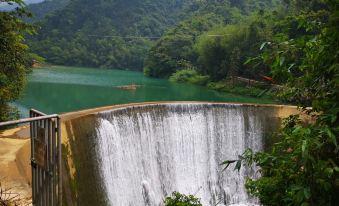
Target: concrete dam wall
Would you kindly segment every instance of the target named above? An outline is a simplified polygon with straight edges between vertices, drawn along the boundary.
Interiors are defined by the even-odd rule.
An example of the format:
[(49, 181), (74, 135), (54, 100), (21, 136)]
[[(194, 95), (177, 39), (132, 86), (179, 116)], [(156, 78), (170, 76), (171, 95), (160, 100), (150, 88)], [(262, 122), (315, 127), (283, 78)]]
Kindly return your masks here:
[(257, 205), (258, 201), (254, 198), (249, 197), (244, 186), (246, 176), (255, 177), (259, 175), (256, 167), (244, 167), (238, 172), (231, 168), (225, 171), (219, 164), (225, 160), (237, 159), (247, 147), (259, 151), (269, 147), (274, 141), (275, 133), (279, 128), (282, 118), (299, 111), (294, 107), (266, 105), (257, 105), (214, 103), (179, 102), (175, 103), (153, 103), (121, 105), (62, 115), (63, 123), (64, 179), (64, 194), (65, 204), (71, 205), (154, 206), (162, 205), (163, 199), (174, 191), (186, 194), (192, 194), (201, 199), (202, 205)]

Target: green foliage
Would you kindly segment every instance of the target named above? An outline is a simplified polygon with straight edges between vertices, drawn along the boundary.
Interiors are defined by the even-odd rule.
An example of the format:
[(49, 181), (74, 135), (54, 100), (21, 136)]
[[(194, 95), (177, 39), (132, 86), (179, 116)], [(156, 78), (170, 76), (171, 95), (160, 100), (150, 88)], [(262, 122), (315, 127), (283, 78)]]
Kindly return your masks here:
[[(204, 32), (208, 31), (218, 25), (228, 24), (237, 22), (250, 13), (273, 5), (271, 0), (254, 1), (248, 0), (238, 1), (226, 0), (222, 1), (208, 0), (190, 1), (178, 0), (174, 1), (170, 0), (147, 1), (135, 0), (126, 1), (118, 0), (102, 0), (93, 2), (88, 0), (66, 0), (58, 1), (54, 0), (36, 5), (29, 6), (40, 21), (47, 12), (51, 11), (40, 24), (39, 35), (31, 39), (29, 43), (34, 52), (44, 57), (48, 62), (56, 64), (141, 70), (143, 68), (146, 75), (157, 77), (168, 77), (177, 70), (186, 68), (178, 62), (186, 61), (195, 66), (198, 64), (196, 50), (193, 48), (199, 36)], [(159, 38), (158, 42), (154, 41)]]
[(187, 196), (178, 192), (173, 192), (171, 196), (166, 198), (164, 201), (165, 206), (202, 206), (199, 199), (194, 197), (193, 195), (189, 195)]
[(14, 119), (18, 119), (19, 117), (19, 113), (17, 109), (16, 108), (5, 103), (1, 105), (0, 106), (0, 121), (9, 121)]
[(262, 88), (260, 88), (256, 86), (250, 86), (252, 87), (242, 85), (240, 84), (234, 85), (231, 80), (224, 80), (216, 82), (211, 82), (207, 84), (208, 89), (209, 88), (217, 91), (230, 93), (239, 94), (247, 96), (256, 97), (260, 97), (262, 93), (266, 91), (268, 89)]
[[(264, 205), (336, 205), (339, 200), (338, 196), (339, 190), (339, 149), (338, 145), (339, 137), (339, 121), (338, 117), (339, 109), (338, 101), (339, 97), (339, 51), (339, 34), (337, 26), (339, 22), (338, 4), (334, 1), (329, 0), (321, 1), (314, 1), (310, 4), (306, 4), (306, 1), (290, 1), (289, 7), (298, 8), (296, 13), (292, 13), (280, 22), (279, 25), (286, 25), (288, 29), (281, 27), (272, 42), (263, 43), (261, 47), (263, 53), (258, 57), (251, 60), (257, 62), (271, 66), (274, 77), (281, 82), (285, 82), (285, 86), (281, 96), (291, 101), (296, 102), (302, 107), (312, 106), (312, 109), (303, 110), (313, 119), (307, 123), (300, 120), (298, 116), (292, 116), (286, 119), (279, 135), (279, 141), (273, 145), (271, 151), (255, 153), (248, 149), (237, 161), (245, 162), (250, 165), (254, 163), (261, 168), (262, 177), (258, 179), (247, 179), (246, 186), (250, 193), (258, 197)], [(229, 166), (228, 161), (224, 165)]]
[[(19, 97), (25, 82), (25, 77), (30, 60), (27, 46), (24, 42), (23, 32), (33, 33), (33, 28), (22, 21), (20, 18), (31, 15), (22, 8), (25, 4), (20, 0), (13, 1), (18, 4), (20, 7), (13, 11), (7, 12), (0, 12), (0, 121), (7, 120), (15, 116), (16, 112), (13, 112), (13, 109), (6, 104), (12, 101)], [(6, 0), (3, 2), (10, 2)]]
[(184, 83), (190, 83), (200, 85), (206, 85), (209, 81), (209, 76), (204, 76), (200, 75), (193, 69), (182, 69), (184, 70), (179, 70), (174, 73), (170, 76), (169, 80), (173, 82)]
[(268, 19), (271, 19), (270, 13), (259, 12), (259, 8), (267, 8), (271, 3), (264, 1), (263, 5), (254, 4), (248, 1), (237, 2), (231, 1), (215, 1), (207, 3), (207, 1), (201, 1), (196, 8), (196, 14), (184, 21), (164, 35), (150, 51), (148, 56), (145, 62), (144, 71), (146, 75), (157, 77), (168, 77), (173, 73), (186, 67), (179, 63), (183, 61), (196, 68), (200, 74), (210, 76), (212, 80), (218, 81), (227, 77), (239, 75), (256, 79), (260, 78), (260, 74), (267, 74), (269, 71), (266, 66), (256, 71), (243, 64), (249, 56), (257, 55), (259, 51), (260, 42), (271, 39), (272, 30)]
[(191, 66), (195, 58), (196, 60), (196, 55), (195, 51), (193, 47), (196, 42), (198, 36), (212, 28), (218, 25), (222, 24), (222, 20), (220, 16), (213, 14), (207, 14), (202, 16), (196, 16), (186, 21), (182, 22), (177, 26), (173, 29), (168, 32), (158, 41), (154, 47), (152, 47), (145, 61), (144, 71), (146, 75), (156, 77), (168, 77), (177, 70), (184, 69), (188, 68), (187, 64)]
[(62, 9), (49, 13), (40, 25), (39, 35), (30, 40), (30, 44), (34, 52), (46, 58), (48, 62), (56, 64), (127, 69), (142, 70), (144, 60), (151, 46), (154, 46), (154, 41), (162, 35), (165, 30), (177, 23), (180, 19), (191, 14), (182, 12), (188, 3), (182, 0), (177, 1), (167, 0), (150, 1), (140, 0), (131, 0), (127, 1), (119, 0), (100, 0), (95, 2), (86, 0), (73, 0)]
[[(220, 80), (226, 77), (229, 72), (230, 64), (230, 59), (229, 59), (231, 52), (239, 46), (239, 42), (243, 42), (246, 37), (245, 30), (242, 26), (231, 25), (219, 28), (215, 30), (201, 36), (196, 46), (197, 51), (198, 55), (198, 61), (202, 67), (199, 68), (203, 74), (210, 74), (213, 80)], [(239, 64), (239, 62), (236, 63)]]
[(248, 151), (243, 158), (250, 164), (254, 161), (261, 169), (262, 177), (257, 180), (247, 179), (246, 186), (250, 193), (258, 197), (264, 205), (334, 205), (337, 200), (337, 194), (339, 190), (338, 181), (339, 172), (338, 161), (338, 147), (335, 138), (330, 137), (336, 134), (331, 132), (338, 132), (338, 128), (331, 128), (321, 126), (316, 123), (307, 125), (302, 124), (296, 115), (285, 120), (284, 126), (279, 137), (282, 140), (274, 145), (271, 152), (262, 152), (254, 154)]

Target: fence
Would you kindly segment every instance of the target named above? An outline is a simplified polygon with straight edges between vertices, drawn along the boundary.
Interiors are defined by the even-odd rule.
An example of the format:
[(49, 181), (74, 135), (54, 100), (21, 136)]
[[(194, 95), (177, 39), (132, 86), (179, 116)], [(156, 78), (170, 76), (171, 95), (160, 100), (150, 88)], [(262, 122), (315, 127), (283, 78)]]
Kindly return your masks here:
[(6, 126), (12, 126), (26, 123), (30, 123), (31, 153), (32, 185), (32, 201), (34, 206), (62, 206), (62, 172), (61, 163), (62, 159), (61, 140), (60, 119), (58, 115), (48, 115), (33, 109), (30, 112), (30, 118), (0, 123), (0, 128)]

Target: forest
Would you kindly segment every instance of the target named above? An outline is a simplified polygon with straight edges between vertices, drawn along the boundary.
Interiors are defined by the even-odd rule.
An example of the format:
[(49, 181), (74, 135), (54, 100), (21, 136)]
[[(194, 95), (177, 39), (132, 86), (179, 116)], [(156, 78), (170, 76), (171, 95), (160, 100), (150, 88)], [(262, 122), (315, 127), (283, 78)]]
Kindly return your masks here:
[(143, 62), (149, 49), (168, 27), (175, 25), (178, 21), (186, 15), (182, 11), (186, 5), (185, 1), (173, 1), (167, 0), (155, 1), (137, 1), (101, 0), (96, 2), (83, 0), (76, 0), (70, 2), (65, 8), (56, 11), (46, 16), (38, 25), (41, 28), (38, 35), (29, 40), (32, 50), (46, 58), (48, 62), (55, 64), (84, 66), (108, 68), (136, 70), (142, 71), (143, 66)]
[[(28, 38), (28, 43), (33, 52), (45, 58), (47, 62), (59, 65), (78, 66), (143, 71), (145, 75), (153, 77), (168, 78), (172, 81), (185, 82), (206, 86), (216, 90), (250, 95), (255, 97), (270, 93), (266, 84), (248, 89), (239, 84), (229, 82), (229, 77), (243, 77), (258, 80), (270, 75), (267, 67), (256, 67), (245, 63), (249, 57), (253, 57), (259, 53), (260, 43), (272, 39), (275, 21), (291, 9), (285, 4), (281, 4), (276, 0), (267, 0), (255, 1), (251, 0), (233, 1), (227, 0), (219, 1), (213, 0), (197, 1), (165, 0), (153, 2), (147, 1), (131, 1), (127, 3), (122, 1), (99, 1), (94, 4), (90, 1), (76, 0), (74, 1), (55, 1), (47, 2), (41, 6), (33, 5), (29, 7), (35, 16), (38, 34)], [(50, 12), (46, 18), (42, 18), (50, 8), (56, 8), (54, 12)]]
[[(65, 1), (52, 1), (55, 5), (39, 7), (35, 5), (29, 6), (38, 21), (38, 34), (28, 40), (29, 44), (34, 52), (44, 57), (49, 62), (54, 64), (123, 69), (142, 71), (145, 66), (145, 71), (157, 69), (149, 67), (157, 62), (152, 62), (152, 51), (159, 49), (165, 44), (170, 48), (171, 44), (179, 50), (180, 42), (184, 44), (186, 51), (191, 53), (197, 49), (186, 48), (193, 46), (192, 38), (198, 38), (203, 32), (207, 32), (218, 24), (223, 25), (234, 23), (238, 18), (249, 15), (253, 11), (273, 5), (270, 0), (258, 1), (185, 1), (181, 0), (141, 1), (134, 0), (128, 2), (116, 0), (103, 0), (94, 2), (83, 0), (74, 0), (65, 6)], [(42, 20), (41, 16), (50, 7), (61, 8), (49, 14)], [(192, 61), (193, 56), (188, 57), (181, 55), (179, 61)], [(165, 73), (151, 76), (165, 76)], [(189, 34), (186, 29), (192, 29)], [(173, 38), (173, 42), (167, 38)], [(167, 68), (165, 64), (160, 66)], [(196, 37), (188, 37), (193, 35)]]

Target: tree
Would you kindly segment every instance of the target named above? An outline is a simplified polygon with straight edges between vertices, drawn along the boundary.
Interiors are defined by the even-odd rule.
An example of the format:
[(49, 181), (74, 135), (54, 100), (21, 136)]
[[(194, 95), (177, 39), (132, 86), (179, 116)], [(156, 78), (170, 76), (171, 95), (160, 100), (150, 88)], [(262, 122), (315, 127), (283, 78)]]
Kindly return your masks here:
[(271, 29), (264, 20), (258, 19), (261, 16), (253, 15), (247, 18), (251, 20), (246, 19), (242, 23), (230, 25), (222, 26), (209, 31), (200, 36), (198, 41), (195, 46), (198, 58), (198, 68), (199, 72), (205, 75), (210, 75), (212, 80), (217, 81), (227, 78), (229, 76), (237, 73), (241, 76), (257, 79), (261, 78), (260, 77), (259, 73), (264, 74), (268, 72), (262, 69), (255, 73), (253, 68), (249, 68), (244, 63), (248, 57), (259, 54), (258, 48), (261, 46), (258, 42), (270, 39), (270, 35)]
[(27, 71), (27, 64), (29, 57), (28, 48), (24, 41), (23, 33), (33, 33), (33, 28), (22, 21), (21, 18), (25, 16), (31, 16), (23, 9), (24, 5), (23, 0), (16, 0), (12, 1), (6, 0), (1, 0), (2, 3), (16, 2), (19, 6), (16, 10), (7, 12), (0, 12), (0, 121), (4, 121), (9, 119), (16, 115), (16, 111), (7, 104), (17, 98), (18, 98), (23, 88), (25, 80), (25, 76)]
[(237, 47), (235, 47), (231, 53), (230, 59), (230, 63), (228, 75), (231, 79), (232, 77), (232, 82), (233, 86), (235, 84), (234, 79), (237, 76), (239, 72), (240, 66), (240, 49)]
[[(273, 145), (271, 151), (254, 153), (250, 150), (246, 150), (239, 160), (223, 162), (228, 167), (232, 162), (237, 162), (236, 169), (240, 169), (239, 165), (244, 162), (250, 165), (254, 163), (261, 168), (262, 177), (258, 179), (247, 179), (246, 186), (250, 193), (258, 197), (264, 205), (297, 205), (310, 206), (322, 205), (329, 206), (338, 204), (339, 183), (339, 149), (338, 145), (339, 139), (339, 106), (338, 102), (339, 96), (339, 32), (337, 26), (339, 22), (338, 3), (332, 0), (314, 1), (310, 4), (303, 4), (307, 1), (298, 0), (288, 5), (298, 7), (301, 11), (288, 16), (284, 21), (292, 23), (286, 25), (291, 29), (297, 21), (297, 31), (290, 33), (284, 33), (283, 38), (281, 34), (276, 35), (275, 41), (263, 43), (262, 47), (263, 53), (256, 59), (271, 67), (273, 76), (285, 84), (280, 96), (300, 105), (313, 120), (308, 123), (301, 121), (298, 116), (291, 116), (285, 120), (279, 136), (280, 141)], [(305, 108), (312, 105), (312, 108)]]
[(198, 36), (216, 26), (222, 24), (222, 20), (220, 16), (213, 14), (208, 14), (200, 16), (195, 16), (188, 20), (182, 22), (177, 26), (169, 31), (158, 41), (154, 47), (152, 47), (145, 61), (144, 69), (144, 73), (148, 76), (159, 77), (168, 77), (177, 70), (183, 69), (187, 69), (186, 65), (180, 64), (183, 62), (194, 62), (196, 58), (196, 53), (193, 47), (197, 40)]

